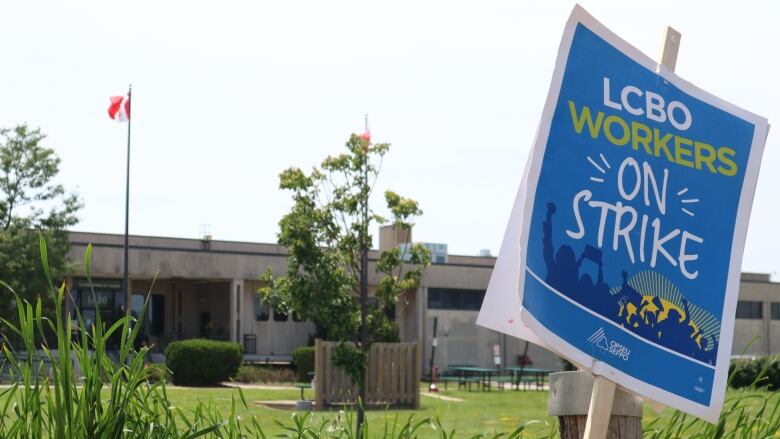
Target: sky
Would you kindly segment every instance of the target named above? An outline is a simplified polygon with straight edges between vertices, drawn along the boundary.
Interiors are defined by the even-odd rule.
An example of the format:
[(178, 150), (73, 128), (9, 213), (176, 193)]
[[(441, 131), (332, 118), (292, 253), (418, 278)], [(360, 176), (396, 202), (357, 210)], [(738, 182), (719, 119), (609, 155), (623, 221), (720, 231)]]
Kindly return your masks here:
[[(566, 1), (287, 1), (283, 2), (119, 1), (5, 1), (0, 6), (0, 41), (4, 42), (0, 72), (0, 128), (27, 122), (48, 134), (45, 144), (62, 158), (59, 181), (80, 195), (84, 204), (76, 230), (111, 233), (123, 233), (126, 129), (107, 117), (108, 96), (122, 94), (133, 84), (130, 234), (197, 238), (207, 223), (215, 240), (275, 242), (279, 219), (291, 207), (290, 194), (278, 190), (278, 174), (290, 165), (308, 169), (327, 156), (340, 153), (351, 132), (362, 132), (364, 115), (368, 114), (373, 140), (392, 144), (377, 185), (378, 196), (387, 188), (419, 201), (425, 214), (416, 221), (413, 240), (448, 244), (450, 254), (476, 254), (483, 249), (498, 251), (547, 92), (563, 27), (574, 3)], [(676, 71), (683, 78), (728, 101), (774, 121), (780, 120), (780, 59), (774, 55), (780, 38), (780, 5), (773, 2), (687, 2), (658, 0), (653, 2), (587, 1), (580, 3), (602, 23), (648, 55), (658, 58), (664, 29), (668, 24), (683, 33)], [(748, 233), (743, 270), (772, 273), (780, 271), (777, 190), (780, 185), (780, 135), (769, 132)], [(381, 196), (373, 203), (382, 214)]]

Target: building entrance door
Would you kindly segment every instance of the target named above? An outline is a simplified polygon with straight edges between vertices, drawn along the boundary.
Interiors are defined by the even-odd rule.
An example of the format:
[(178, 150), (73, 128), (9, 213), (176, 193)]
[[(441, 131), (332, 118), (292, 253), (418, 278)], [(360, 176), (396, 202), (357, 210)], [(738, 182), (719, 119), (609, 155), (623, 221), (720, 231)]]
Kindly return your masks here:
[(210, 334), (211, 326), (211, 312), (202, 312), (200, 316), (200, 329), (201, 337), (205, 338), (209, 338)]

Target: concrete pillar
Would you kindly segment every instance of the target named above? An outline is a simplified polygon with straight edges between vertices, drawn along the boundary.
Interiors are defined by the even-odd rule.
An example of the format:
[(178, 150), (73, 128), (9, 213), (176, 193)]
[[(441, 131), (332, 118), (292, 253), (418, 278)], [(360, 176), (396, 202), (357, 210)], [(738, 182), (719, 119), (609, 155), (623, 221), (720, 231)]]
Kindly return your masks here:
[(427, 287), (420, 286), (417, 291), (418, 295), (416, 315), (417, 317), (417, 331), (418, 341), (423, 348), (423, 352), (421, 356), (421, 363), (419, 366), (421, 369), (421, 373), (424, 374), (428, 365), (429, 360), (427, 360), (430, 352), (426, 352), (425, 344), (427, 332), (427, 317), (426, 313), (427, 305)]
[(763, 333), (764, 332), (763, 342), (765, 347), (765, 355), (771, 355), (771, 336), (770, 332), (771, 330), (771, 302), (763, 302), (762, 305)]
[[(550, 375), (550, 391), (548, 399), (548, 415), (559, 417), (560, 439), (581, 439), (584, 434), (593, 386), (594, 378), (589, 372), (576, 371), (554, 373)], [(642, 439), (642, 414), (643, 408), (641, 398), (617, 387), (614, 397), (607, 435), (607, 439)]]
[(379, 250), (382, 251), (388, 250), (396, 247), (402, 243), (410, 243), (412, 238), (411, 229), (403, 229), (394, 225), (381, 226), (379, 232)]
[(243, 297), (244, 281), (241, 279), (232, 279), (230, 286), (230, 292), (229, 296), (230, 304), (230, 316), (229, 320), (230, 330), (230, 339), (235, 342), (240, 343), (242, 342), (241, 320), (241, 315), (243, 303)]

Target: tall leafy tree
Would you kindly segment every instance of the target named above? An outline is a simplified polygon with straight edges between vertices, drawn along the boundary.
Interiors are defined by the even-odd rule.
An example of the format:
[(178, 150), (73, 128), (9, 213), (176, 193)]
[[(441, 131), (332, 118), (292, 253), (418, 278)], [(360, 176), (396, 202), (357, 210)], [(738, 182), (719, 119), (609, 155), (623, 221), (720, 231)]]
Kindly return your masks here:
[[(70, 248), (66, 228), (77, 223), (77, 211), (82, 206), (77, 194), (67, 192), (63, 186), (56, 182), (60, 160), (52, 149), (41, 146), (45, 136), (39, 129), (31, 129), (25, 124), (10, 128), (0, 129), (0, 279), (7, 283), (23, 298), (32, 302), (39, 297), (50, 314), (54, 309), (54, 301), (47, 292), (47, 286), (40, 260), (39, 233), (44, 236), (47, 243), (49, 260), (54, 274), (58, 276), (64, 275), (68, 265), (67, 254)], [(7, 292), (0, 294), (0, 316), (6, 317), (13, 311), (15, 300)]]
[[(368, 351), (372, 343), (379, 341), (398, 341), (398, 326), (389, 313), (403, 293), (417, 288), (425, 268), (429, 263), (429, 254), (423, 245), (411, 243), (381, 252), (374, 268), (378, 281), (373, 288), (373, 299), (365, 310), (365, 334), (361, 334), (361, 278), (370, 274), (362, 263), (362, 255), (373, 240), (369, 232), (372, 224), (391, 224), (398, 228), (410, 230), (415, 218), (422, 214), (417, 202), (390, 191), (384, 193), (386, 207), (390, 214), (389, 219), (378, 215), (369, 205), (369, 200), (380, 171), (382, 159), (389, 150), (390, 145), (386, 143), (371, 144), (368, 136), (353, 134), (346, 144), (346, 152), (326, 159), (307, 173), (295, 167), (283, 171), (280, 176), (280, 188), (292, 192), (293, 207), (281, 220), (277, 241), (287, 248), (289, 266), (285, 275), (276, 278), (269, 270), (263, 277), (267, 285), (259, 291), (264, 300), (269, 301), (275, 306), (311, 321), (317, 326), (319, 335), (331, 340), (342, 342), (335, 351), (334, 363), (345, 370), (358, 385), (361, 398), (365, 397), (365, 370)], [(358, 431), (363, 418), (362, 407), (358, 407)]]

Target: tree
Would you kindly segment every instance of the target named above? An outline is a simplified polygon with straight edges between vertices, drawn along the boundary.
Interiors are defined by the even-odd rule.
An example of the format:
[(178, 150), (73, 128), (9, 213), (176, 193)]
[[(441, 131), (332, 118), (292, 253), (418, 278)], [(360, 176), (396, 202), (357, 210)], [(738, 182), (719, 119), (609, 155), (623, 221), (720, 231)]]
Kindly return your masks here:
[[(50, 297), (40, 260), (39, 233), (46, 239), (50, 266), (54, 275), (60, 277), (64, 275), (68, 266), (67, 255), (70, 245), (66, 228), (77, 223), (76, 211), (82, 206), (78, 196), (72, 193), (67, 193), (62, 185), (54, 182), (59, 170), (60, 160), (52, 149), (40, 146), (45, 137), (39, 129), (31, 129), (25, 124), (12, 128), (0, 129), (0, 279), (9, 284), (20, 297), (32, 303), (40, 296), (45, 311), (50, 315), (55, 309), (54, 297)], [(14, 311), (15, 303), (14, 298), (4, 294), (0, 300), (0, 316), (7, 318)]]
[[(278, 242), (288, 250), (288, 270), (284, 276), (276, 277), (269, 270), (262, 277), (267, 286), (259, 290), (260, 295), (276, 307), (311, 321), (316, 325), (319, 336), (341, 342), (335, 351), (334, 363), (345, 370), (358, 386), (361, 400), (365, 398), (365, 370), (368, 352), (372, 343), (379, 341), (398, 341), (398, 326), (388, 315), (402, 293), (417, 289), (425, 267), (429, 264), (429, 253), (421, 244), (408, 244), (381, 252), (375, 267), (379, 280), (375, 288), (375, 302), (361, 316), (361, 280), (369, 276), (362, 258), (372, 241), (369, 231), (372, 223), (390, 224), (402, 229), (411, 229), (413, 219), (422, 214), (417, 202), (390, 191), (384, 193), (386, 205), (391, 215), (389, 221), (376, 213), (367, 205), (380, 170), (382, 159), (389, 149), (388, 143), (371, 144), (368, 137), (353, 134), (346, 144), (347, 152), (326, 158), (319, 168), (315, 167), (308, 174), (298, 168), (290, 168), (280, 173), (280, 188), (292, 192), (293, 207), (281, 220)], [(358, 411), (358, 432), (362, 424), (363, 410), (359, 404)], [(361, 322), (365, 322), (365, 337), (361, 336)]]

